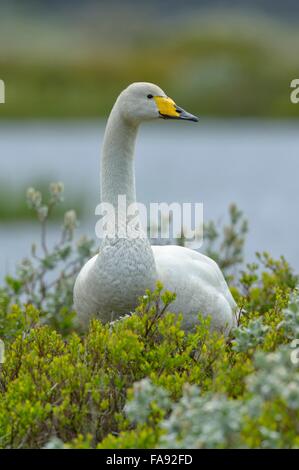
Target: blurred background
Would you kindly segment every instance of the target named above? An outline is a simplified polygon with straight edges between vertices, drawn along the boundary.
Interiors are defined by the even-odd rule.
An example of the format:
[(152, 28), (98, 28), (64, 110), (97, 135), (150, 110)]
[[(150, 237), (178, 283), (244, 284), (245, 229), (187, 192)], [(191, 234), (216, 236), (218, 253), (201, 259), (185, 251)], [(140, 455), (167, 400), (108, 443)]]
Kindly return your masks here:
[[(93, 237), (95, 221), (94, 209), (99, 200), (99, 156), (106, 118), (119, 92), (132, 81), (151, 81), (160, 85), (178, 104), (201, 118), (199, 124), (162, 121), (142, 127), (137, 146), (136, 170), (138, 201), (143, 202), (203, 202), (205, 221), (224, 218), (230, 203), (235, 202), (248, 219), (250, 228), (246, 248), (246, 261), (252, 261), (255, 251), (268, 250), (274, 257), (283, 254), (298, 271), (299, 267), (298, 234), (299, 106), (290, 103), (290, 82), (299, 75), (299, 3), (294, 0), (183, 1), (88, 0), (0, 1), (0, 78), (6, 83), (6, 104), (0, 106), (0, 279), (14, 271), (15, 263), (29, 253), (31, 244), (38, 236), (38, 227), (25, 201), (25, 187), (34, 186), (46, 192), (49, 181), (62, 180), (65, 184), (65, 208), (76, 208), (81, 220), (80, 231)], [(61, 223), (61, 214), (57, 211), (49, 234), (54, 239)]]

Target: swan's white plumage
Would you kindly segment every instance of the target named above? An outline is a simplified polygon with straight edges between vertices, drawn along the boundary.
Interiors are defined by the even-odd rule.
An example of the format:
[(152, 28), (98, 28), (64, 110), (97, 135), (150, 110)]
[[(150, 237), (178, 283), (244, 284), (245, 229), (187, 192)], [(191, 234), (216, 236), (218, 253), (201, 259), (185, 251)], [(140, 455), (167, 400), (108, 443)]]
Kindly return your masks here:
[[(81, 323), (85, 325), (94, 314), (105, 322), (110, 321), (133, 310), (137, 304), (139, 296), (144, 294), (146, 288), (153, 289), (157, 280), (161, 281), (166, 288), (176, 293), (176, 300), (170, 309), (175, 313), (183, 312), (183, 327), (190, 330), (196, 323), (199, 314), (211, 316), (211, 327), (227, 332), (235, 323), (235, 315), (236, 305), (218, 265), (211, 259), (193, 250), (177, 246), (151, 246), (146, 238), (142, 236), (136, 238), (105, 238), (102, 242), (98, 254), (86, 263), (78, 275), (74, 289), (74, 305)], [(101, 160), (101, 200), (116, 206), (118, 194), (126, 194), (128, 205), (136, 201), (134, 163), (134, 149), (138, 126), (143, 121), (160, 117), (155, 100), (148, 100), (148, 95), (166, 97), (165, 93), (155, 85), (147, 83), (134, 83), (120, 94), (111, 112), (106, 128)], [(183, 119), (195, 118), (181, 110)], [(122, 221), (123, 225), (128, 221)]]
[(169, 245), (165, 246), (152, 246), (156, 265), (158, 278), (168, 290), (175, 292), (177, 294), (177, 298), (171, 308), (174, 313), (185, 312), (189, 313), (183, 317), (183, 327), (188, 330), (196, 323), (199, 312), (212, 315), (212, 327), (227, 331), (232, 327), (235, 322), (235, 318), (232, 314), (236, 308), (236, 304), (229, 290), (223, 275), (216, 262), (204, 255), (193, 250), (179, 246)]

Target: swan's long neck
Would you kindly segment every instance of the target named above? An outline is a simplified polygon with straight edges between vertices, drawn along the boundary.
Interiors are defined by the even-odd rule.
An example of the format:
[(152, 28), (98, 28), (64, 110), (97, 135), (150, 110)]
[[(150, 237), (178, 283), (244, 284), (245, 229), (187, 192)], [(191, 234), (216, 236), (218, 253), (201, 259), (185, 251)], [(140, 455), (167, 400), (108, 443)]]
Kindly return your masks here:
[[(124, 119), (119, 110), (117, 101), (109, 117), (104, 138), (101, 163), (101, 198), (103, 203), (109, 203), (113, 206), (115, 217), (115, 227), (117, 231), (114, 237), (103, 237), (97, 257), (88, 281), (93, 289), (92, 298), (96, 305), (100, 298), (100, 303), (99, 307), (109, 321), (111, 312), (126, 313), (136, 307), (139, 295), (143, 295), (146, 289), (153, 289), (157, 278), (156, 267), (152, 250), (148, 239), (138, 224), (135, 233), (139, 236), (133, 237), (127, 231), (128, 216), (126, 210), (124, 215), (121, 207), (118, 211), (118, 195), (126, 195), (126, 207), (136, 202), (134, 160), (134, 150), (137, 131), (138, 126), (128, 122)], [(119, 235), (125, 229), (125, 236)]]
[(136, 201), (134, 159), (134, 154), (135, 144), (138, 126), (133, 123), (126, 121), (119, 111), (117, 101), (108, 120), (105, 133), (102, 152), (101, 169), (101, 198), (102, 202), (107, 202), (113, 205), (116, 211), (117, 209), (118, 195), (125, 195), (128, 206)]

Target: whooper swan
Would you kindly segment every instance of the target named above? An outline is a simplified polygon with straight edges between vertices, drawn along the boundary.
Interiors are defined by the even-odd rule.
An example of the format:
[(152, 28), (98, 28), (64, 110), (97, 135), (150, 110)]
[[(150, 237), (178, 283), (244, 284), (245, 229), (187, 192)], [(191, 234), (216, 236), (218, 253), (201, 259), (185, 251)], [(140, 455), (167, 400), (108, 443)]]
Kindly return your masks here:
[[(84, 265), (77, 278), (74, 289), (74, 305), (78, 315), (79, 322), (83, 325), (87, 325), (90, 318), (95, 315), (104, 322), (108, 322), (134, 310), (138, 301), (138, 297), (144, 294), (146, 289), (153, 289), (159, 279), (165, 288), (176, 293), (176, 299), (170, 310), (175, 313), (183, 312), (182, 328), (189, 330), (197, 321), (199, 312), (204, 316), (211, 316), (211, 328), (227, 332), (235, 323), (236, 304), (231, 294), (221, 271), (216, 263), (208, 257), (188, 248), (173, 245), (151, 246), (147, 238), (143, 235), (139, 237), (104, 237), (101, 242), (99, 252)], [(101, 201), (111, 203), (117, 212), (118, 195), (125, 195), (127, 206), (136, 201), (135, 187), (134, 150), (138, 127), (142, 122), (158, 118), (197, 121), (198, 119), (177, 106), (158, 86), (150, 83), (133, 83), (120, 94), (113, 107), (106, 126), (101, 159)], [(120, 223), (127, 224), (123, 219)]]

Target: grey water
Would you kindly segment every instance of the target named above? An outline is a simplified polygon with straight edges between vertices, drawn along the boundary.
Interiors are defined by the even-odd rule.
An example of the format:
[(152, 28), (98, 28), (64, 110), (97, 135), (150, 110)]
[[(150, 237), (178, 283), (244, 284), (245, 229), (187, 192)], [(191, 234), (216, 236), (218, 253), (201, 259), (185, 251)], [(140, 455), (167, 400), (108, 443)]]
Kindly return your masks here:
[[(298, 210), (299, 194), (299, 121), (213, 120), (202, 119), (198, 124), (186, 122), (158, 122), (154, 124), (146, 124), (141, 127), (136, 148), (136, 176), (137, 196), (138, 202), (202, 202), (204, 206), (204, 220), (225, 220), (229, 204), (235, 202), (249, 221), (250, 229), (246, 245), (246, 261), (253, 261), (255, 251), (267, 250), (275, 257), (282, 255), (299, 271), (299, 253), (298, 244), (299, 222)], [(0, 180), (10, 184), (13, 189), (25, 184), (29, 186), (39, 179), (65, 182), (66, 198), (70, 194), (82, 195), (87, 202), (85, 218), (79, 230), (93, 237), (96, 220), (94, 210), (99, 201), (99, 159), (104, 130), (104, 122), (60, 122), (0, 123)], [(29, 254), (31, 243), (39, 239), (39, 229), (36, 224), (15, 222), (0, 224), (0, 280), (8, 273), (14, 272), (16, 262)], [(53, 242), (60, 229), (59, 225), (50, 226), (49, 239)]]

